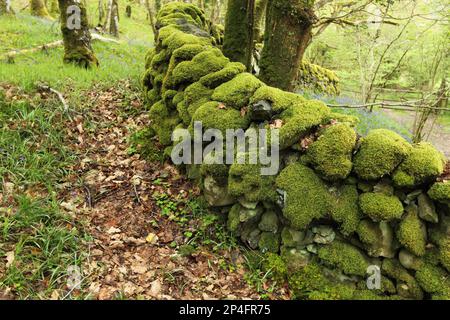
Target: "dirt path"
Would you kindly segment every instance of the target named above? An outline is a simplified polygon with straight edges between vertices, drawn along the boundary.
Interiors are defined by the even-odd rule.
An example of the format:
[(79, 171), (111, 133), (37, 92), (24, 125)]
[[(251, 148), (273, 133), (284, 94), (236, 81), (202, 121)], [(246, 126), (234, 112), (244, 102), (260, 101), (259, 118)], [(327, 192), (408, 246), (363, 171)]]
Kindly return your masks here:
[[(435, 123), (432, 131), (427, 141), (431, 142), (434, 146), (444, 153), (447, 158), (450, 158), (450, 130), (437, 123)], [(414, 123), (414, 113), (400, 113), (393, 110), (384, 110), (385, 113), (403, 126), (411, 131)], [(432, 125), (432, 121), (428, 120), (424, 130), (425, 133), (428, 133)]]
[[(76, 125), (70, 130), (76, 152), (82, 160), (73, 168), (77, 173), (78, 187), (64, 195), (64, 206), (80, 213), (77, 219), (85, 225), (87, 233), (94, 239), (85, 242), (88, 255), (83, 270), (83, 286), (92, 298), (105, 299), (117, 298), (174, 299), (219, 299), (223, 298), (240, 299), (257, 299), (261, 297), (244, 279), (243, 257), (238, 248), (216, 252), (207, 247), (198, 248), (192, 255), (180, 256), (172, 243), (182, 244), (187, 241), (186, 230), (196, 230), (198, 221), (192, 220), (184, 229), (160, 210), (152, 196), (155, 192), (183, 198), (194, 197), (199, 191), (188, 182), (181, 178), (173, 167), (156, 163), (148, 163), (137, 155), (129, 156), (127, 138), (132, 130), (143, 128), (148, 122), (146, 112), (129, 116), (123, 115), (123, 98), (116, 88), (102, 92), (95, 88), (89, 94), (88, 99), (95, 103), (87, 115), (74, 118)], [(274, 298), (288, 298), (285, 289), (270, 295)], [(132, 101), (130, 108), (138, 110), (142, 107), (138, 101)]]

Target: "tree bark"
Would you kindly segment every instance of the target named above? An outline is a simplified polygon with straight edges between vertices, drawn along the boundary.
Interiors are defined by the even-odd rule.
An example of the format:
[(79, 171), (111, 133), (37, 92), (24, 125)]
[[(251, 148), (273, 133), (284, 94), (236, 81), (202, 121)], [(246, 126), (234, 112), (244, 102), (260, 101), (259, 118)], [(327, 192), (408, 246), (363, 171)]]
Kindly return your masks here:
[(225, 21), (225, 29), (223, 49), (224, 55), (234, 61), (240, 62), (247, 66), (248, 71), (249, 69), (249, 62), (251, 58), (253, 50), (253, 18), (254, 0), (229, 0)]
[(91, 42), (91, 36), (89, 31), (86, 10), (83, 2), (72, 0), (58, 0), (60, 12), (61, 12), (61, 29), (63, 37), (64, 47), (65, 51), (63, 61), (66, 63), (72, 63), (85, 68), (89, 68), (93, 65), (98, 66), (98, 61), (92, 49)]
[(268, 0), (256, 0), (255, 4), (254, 17), (254, 30), (253, 32), (254, 40), (258, 43), (263, 41), (264, 29), (264, 23), (266, 10), (268, 2)]
[(150, 23), (153, 33), (155, 41), (156, 41), (157, 33), (156, 26), (155, 28), (154, 14), (149, 2), (149, 0), (145, 0), (145, 3), (147, 10)]
[(14, 14), (14, 13), (11, 7), (11, 0), (0, 0), (0, 15), (7, 14)]
[(105, 16), (105, 12), (104, 7), (103, 0), (98, 0), (98, 9), (99, 15), (98, 26), (102, 26)]
[(31, 0), (30, 3), (30, 10), (32, 15), (35, 16), (47, 18), (51, 19), (51, 17), (43, 0)]
[(109, 0), (108, 2), (106, 19), (105, 28), (106, 32), (116, 37), (119, 37), (119, 13), (118, 0)]
[(271, 0), (268, 4), (266, 15), (266, 22), (264, 38), (264, 46), (261, 54), (260, 69), (260, 79), (269, 85), (288, 91), (293, 91), (295, 79), (296, 80), (300, 63), (306, 48), (311, 38), (311, 32), (313, 24), (316, 19), (315, 15), (312, 9), (312, 1), (302, 0)]

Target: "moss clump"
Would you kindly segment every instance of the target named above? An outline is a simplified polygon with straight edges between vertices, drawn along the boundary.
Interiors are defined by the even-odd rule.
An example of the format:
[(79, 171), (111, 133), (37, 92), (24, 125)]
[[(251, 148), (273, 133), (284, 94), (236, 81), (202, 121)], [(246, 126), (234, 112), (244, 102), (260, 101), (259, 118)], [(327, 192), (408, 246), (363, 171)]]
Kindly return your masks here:
[(197, 81), (203, 76), (221, 69), (230, 61), (226, 58), (225, 58), (220, 50), (216, 48), (213, 48), (197, 54), (191, 61), (185, 61), (181, 62), (173, 69), (171, 77), (169, 81), (171, 86), (176, 86), (183, 83), (192, 83)]
[(189, 34), (182, 31), (178, 29), (173, 25), (169, 25), (159, 29), (158, 40), (163, 48), (168, 52), (166, 54), (169, 58), (173, 52), (173, 51), (187, 44), (196, 44), (204, 46), (211, 46), (211, 38), (201, 37), (193, 34)]
[(231, 165), (229, 173), (229, 180), (228, 189), (231, 195), (237, 198), (244, 197), (246, 201), (252, 202), (265, 201), (276, 201), (277, 196), (274, 185), (275, 176), (261, 176), (261, 166), (256, 164), (238, 164), (236, 163)]
[(369, 264), (365, 257), (360, 250), (353, 246), (343, 242), (335, 241), (329, 245), (324, 246), (318, 249), (318, 254), (319, 258), (329, 265), (337, 268), (341, 270), (346, 274), (350, 275), (354, 275), (365, 276), (367, 271)]
[(277, 187), (285, 192), (284, 199), (283, 215), (289, 220), (293, 228), (300, 229), (304, 229), (310, 224), (313, 219), (317, 219), (323, 217), (328, 213), (331, 199), (326, 186), (320, 178), (315, 174), (313, 170), (298, 163), (293, 163), (284, 168), (276, 179), (276, 183)]
[(384, 129), (377, 129), (369, 132), (369, 133), (363, 140), (360, 148), (354, 159), (354, 170), (359, 177), (366, 180), (373, 180), (381, 178), (386, 175), (390, 174), (409, 154), (412, 146), (403, 138), (394, 132)]
[(423, 293), (419, 285), (413, 276), (408, 273), (407, 269), (401, 266), (398, 260), (392, 259), (384, 259), (381, 267), (382, 273), (392, 278), (397, 280), (397, 290), (400, 296), (404, 298), (408, 298), (420, 300), (423, 298)]
[(434, 183), (432, 187), (429, 189), (428, 194), (430, 197), (432, 199), (439, 202), (450, 205), (450, 181), (445, 181), (443, 182), (438, 182)]
[(358, 117), (350, 115), (334, 112), (333, 112), (326, 118), (326, 122), (334, 122), (347, 124), (349, 126), (353, 128), (357, 126), (360, 121)]
[(429, 143), (425, 142), (421, 142), (413, 147), (411, 152), (407, 158), (403, 161), (393, 174), (393, 181), (397, 187), (412, 187), (432, 180), (443, 173), (445, 161), (442, 153), (437, 150)]
[(151, 67), (151, 62), (153, 58), (156, 53), (156, 51), (154, 47), (148, 50), (145, 56), (145, 70), (146, 70)]
[(361, 194), (359, 198), (359, 204), (362, 211), (365, 215), (369, 216), (372, 220), (376, 221), (400, 219), (403, 213), (403, 207), (401, 201), (395, 196), (390, 196), (380, 193), (375, 193), (371, 192)]
[(180, 118), (176, 115), (170, 114), (166, 106), (162, 100), (161, 100), (151, 106), (149, 113), (150, 117), (152, 121), (151, 127), (154, 129), (158, 136), (159, 140), (162, 145), (167, 146), (171, 144), (171, 136), (174, 129), (180, 122)]
[(334, 197), (332, 202), (332, 206), (330, 211), (332, 219), (340, 224), (340, 230), (344, 235), (348, 235), (355, 231), (357, 228), (362, 215), (361, 215), (358, 204), (358, 199), (359, 195), (356, 186), (352, 185), (344, 185), (335, 192)]
[(280, 149), (284, 149), (300, 142), (300, 139), (314, 128), (322, 124), (330, 112), (330, 110), (323, 102), (311, 100), (303, 103), (298, 103), (287, 109), (279, 115), (279, 119), (282, 120), (282, 125), (279, 132), (280, 144)]
[(241, 73), (235, 77), (231, 80), (222, 84), (215, 89), (212, 95), (212, 99), (214, 100), (223, 102), (227, 107), (231, 107), (237, 109), (248, 105), (250, 98), (256, 90), (264, 84), (254, 76), (249, 73)]
[(368, 245), (372, 245), (378, 242), (378, 241), (381, 236), (381, 231), (378, 227), (376, 223), (370, 220), (362, 220), (359, 224), (357, 229), (357, 233), (361, 242)]
[(213, 89), (220, 85), (233, 79), (237, 75), (245, 71), (245, 66), (238, 62), (230, 62), (222, 69), (218, 71), (208, 74), (204, 76), (200, 79), (201, 84), (211, 89)]
[(305, 103), (306, 99), (300, 95), (285, 91), (274, 87), (268, 86), (261, 86), (256, 90), (251, 98), (250, 103), (253, 104), (259, 102), (257, 101), (265, 100), (270, 103), (274, 113), (279, 113), (287, 109), (295, 104)]
[(228, 230), (238, 235), (239, 234), (240, 218), (240, 210), (241, 206), (239, 204), (235, 204), (230, 210), (228, 214), (227, 225)]
[(259, 241), (258, 246), (259, 244), (259, 249), (263, 252), (268, 252), (277, 253), (279, 250), (280, 242), (280, 238), (279, 234), (270, 232), (262, 232)]
[(195, 82), (187, 87), (184, 92), (184, 103), (187, 109), (188, 114), (190, 118), (194, 115), (195, 111), (202, 105), (210, 101), (210, 96), (211, 98), (212, 91), (203, 85), (199, 82)]
[(242, 116), (238, 110), (230, 108), (221, 108), (219, 102), (212, 101), (204, 104), (199, 107), (195, 112), (192, 117), (192, 123), (196, 121), (200, 121), (204, 129), (217, 129), (221, 131), (225, 135), (227, 129), (240, 129), (238, 128), (246, 129), (249, 125), (249, 120), (247, 116)]
[(276, 254), (269, 252), (267, 254), (263, 263), (263, 270), (267, 272), (270, 272), (270, 277), (276, 281), (280, 283), (282, 283), (286, 280), (287, 274), (288, 274), (286, 265), (282, 259), (278, 254)]
[(355, 131), (345, 124), (336, 124), (323, 130), (317, 141), (312, 144), (308, 149), (307, 155), (315, 170), (316, 170), (328, 180), (337, 180), (344, 179), (350, 174), (352, 167), (352, 152), (356, 142), (356, 135)]
[(425, 253), (426, 239), (425, 226), (419, 218), (416, 212), (412, 211), (409, 211), (405, 218), (400, 222), (399, 227), (397, 231), (397, 237), (399, 241), (403, 246), (414, 254), (418, 256), (423, 256)]
[(415, 277), (417, 281), (424, 291), (429, 293), (446, 294), (450, 294), (450, 280), (446, 271), (439, 267), (431, 264), (425, 263), (416, 271)]
[(450, 271), (450, 239), (446, 238), (442, 240), (441, 240), (439, 244), (439, 259), (442, 265), (446, 268), (449, 273)]

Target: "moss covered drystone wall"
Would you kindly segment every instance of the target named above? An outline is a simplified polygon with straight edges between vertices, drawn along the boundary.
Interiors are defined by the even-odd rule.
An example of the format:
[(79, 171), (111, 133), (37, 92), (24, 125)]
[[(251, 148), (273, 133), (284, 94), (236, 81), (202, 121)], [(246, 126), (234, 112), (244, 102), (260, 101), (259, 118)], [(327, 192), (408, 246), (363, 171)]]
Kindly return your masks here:
[[(156, 46), (147, 53), (143, 83), (151, 119), (151, 127), (169, 155), (172, 147), (171, 134), (175, 128), (192, 128), (193, 121), (201, 121), (204, 129), (213, 128), (224, 130), (228, 128), (279, 127), (281, 164), (277, 176), (261, 176), (258, 165), (226, 164), (208, 165), (185, 165), (186, 174), (200, 184), (205, 198), (212, 207), (220, 208), (228, 217), (228, 228), (250, 247), (267, 253), (266, 265), (276, 278), (287, 280), (296, 297), (310, 299), (441, 299), (450, 297), (450, 182), (445, 179), (445, 158), (429, 143), (411, 145), (396, 133), (382, 129), (373, 130), (365, 137), (359, 137), (353, 128), (358, 119), (334, 113), (321, 102), (310, 100), (266, 85), (245, 70), (243, 64), (227, 60), (220, 50), (221, 34), (205, 18), (203, 11), (190, 4), (169, 2), (158, 13)], [(381, 270), (380, 286), (375, 280), (370, 290), (367, 285), (368, 271), (377, 269)]]

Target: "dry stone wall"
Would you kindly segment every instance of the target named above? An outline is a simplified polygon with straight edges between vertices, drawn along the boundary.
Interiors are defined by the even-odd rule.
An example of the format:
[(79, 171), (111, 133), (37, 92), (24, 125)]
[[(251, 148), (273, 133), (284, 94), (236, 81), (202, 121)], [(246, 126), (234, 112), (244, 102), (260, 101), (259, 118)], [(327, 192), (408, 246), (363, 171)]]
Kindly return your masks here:
[(192, 132), (194, 121), (202, 122), (203, 130), (214, 128), (224, 131), (228, 129), (279, 128), (280, 148), (280, 168), (276, 175), (262, 177), (259, 164), (198, 164), (185, 166), (186, 174), (199, 183), (210, 206), (219, 208), (228, 215), (228, 228), (248, 246), (266, 253), (266, 267), (271, 269), (275, 278), (288, 280), (290, 287), (299, 299), (446, 299), (450, 297), (450, 190), (448, 166), (442, 154), (427, 142), (412, 145), (394, 132), (382, 129), (373, 130), (365, 137), (359, 137), (353, 129), (358, 119), (334, 113), (320, 101), (308, 100), (301, 96), (268, 86), (249, 73), (241, 63), (231, 61), (223, 55), (219, 47), (223, 39), (220, 30), (206, 20), (203, 11), (193, 5), (184, 3), (169, 3), (162, 7), (157, 16), (157, 30), (155, 48), (150, 49), (146, 57), (143, 85), (151, 119), (151, 126), (168, 156), (175, 145), (170, 136), (175, 129), (184, 128)]

